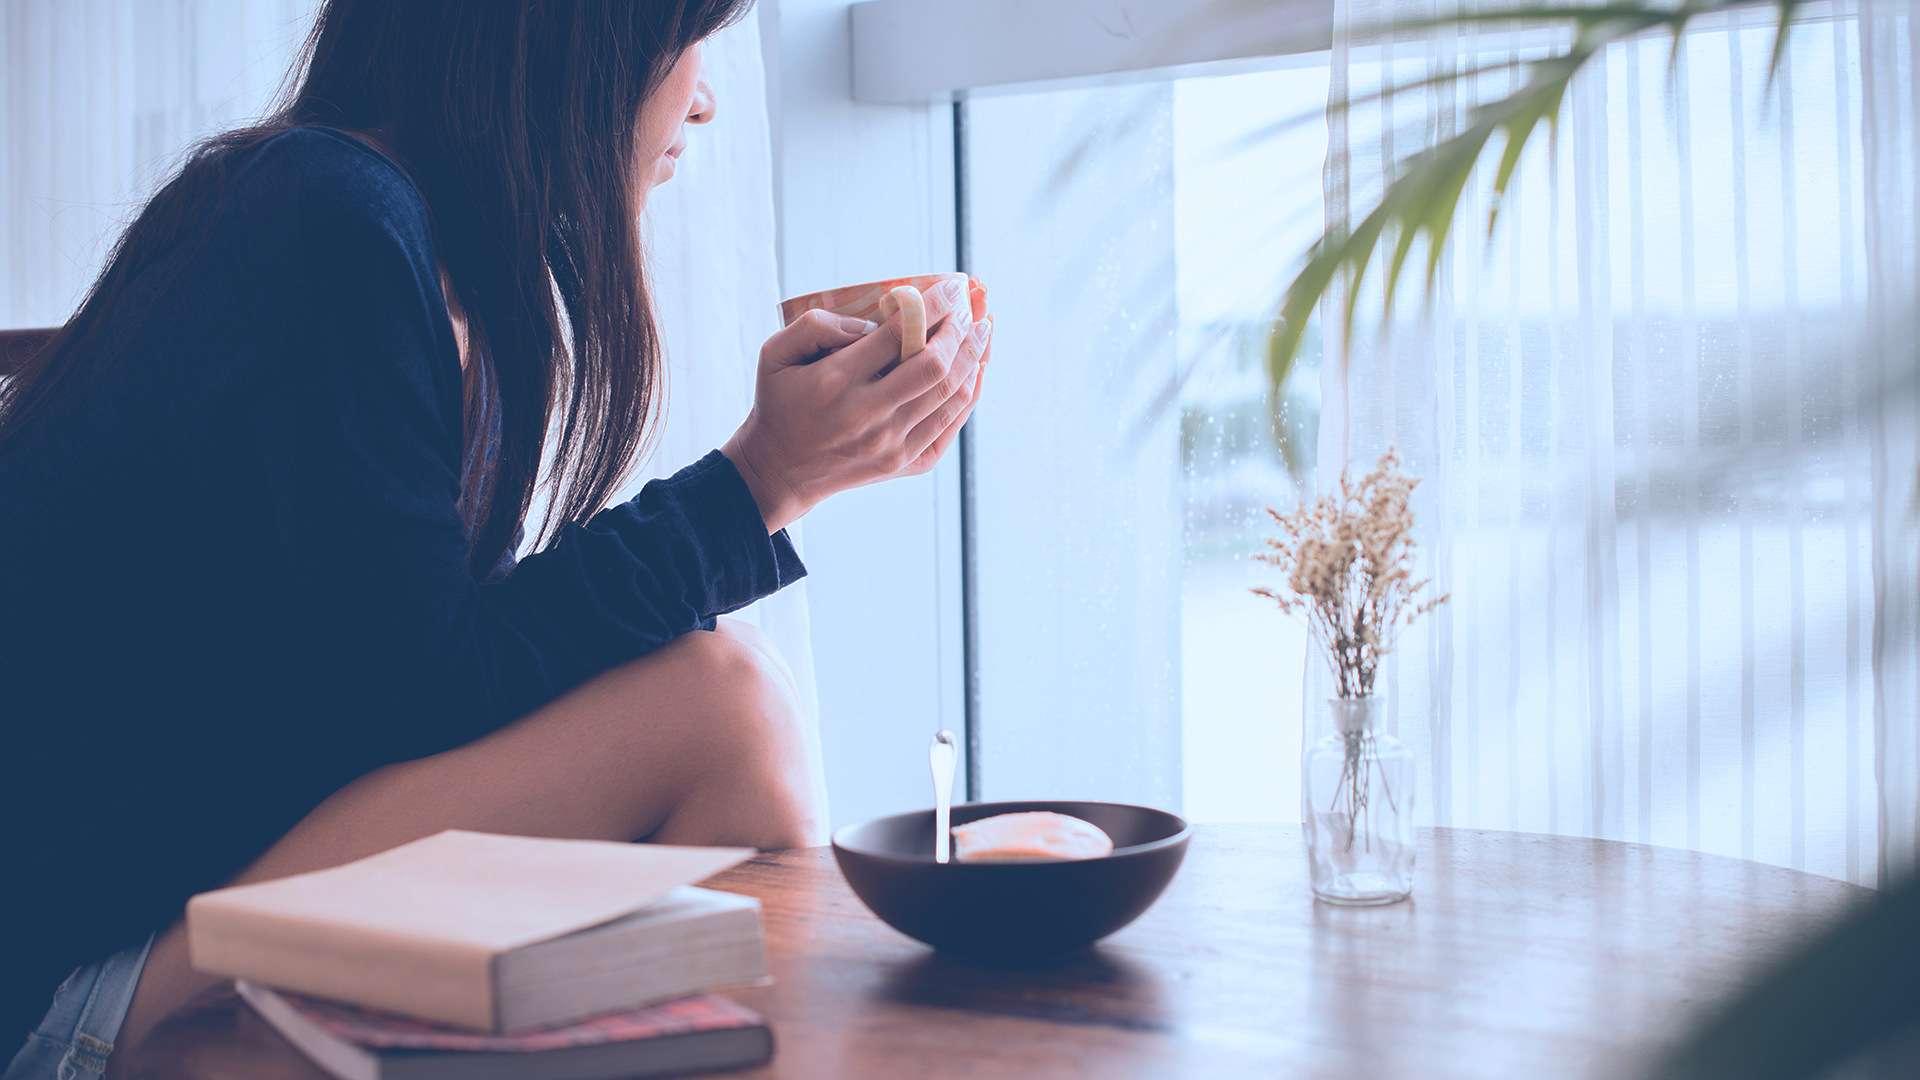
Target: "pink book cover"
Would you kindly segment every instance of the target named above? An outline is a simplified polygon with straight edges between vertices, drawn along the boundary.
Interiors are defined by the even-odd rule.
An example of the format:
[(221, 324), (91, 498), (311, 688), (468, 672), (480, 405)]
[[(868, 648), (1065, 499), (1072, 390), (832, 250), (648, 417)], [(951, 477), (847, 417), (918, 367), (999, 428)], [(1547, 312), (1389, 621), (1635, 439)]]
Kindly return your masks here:
[(714, 994), (698, 994), (637, 1009), (510, 1035), (481, 1034), (285, 991), (276, 991), (290, 1006), (334, 1037), (368, 1048), (441, 1051), (530, 1052), (630, 1041), (724, 1029), (760, 1027), (766, 1023), (762, 1014)]

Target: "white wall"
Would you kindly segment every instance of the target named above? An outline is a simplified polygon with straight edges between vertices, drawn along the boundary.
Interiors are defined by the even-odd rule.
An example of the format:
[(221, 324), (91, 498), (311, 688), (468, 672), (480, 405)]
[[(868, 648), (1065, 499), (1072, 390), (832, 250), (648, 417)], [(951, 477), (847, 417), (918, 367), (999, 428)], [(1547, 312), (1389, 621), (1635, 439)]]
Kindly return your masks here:
[[(814, 510), (802, 525), (829, 805), (834, 826), (931, 804), (926, 747), (939, 727), (962, 733), (957, 460), (952, 452), (934, 474), (843, 493)], [(770, 59), (770, 91), (779, 181), (782, 287), (787, 295), (887, 277), (955, 268), (951, 113), (948, 104), (870, 105), (853, 102), (849, 4), (837, 0), (761, 0), (762, 33)]]

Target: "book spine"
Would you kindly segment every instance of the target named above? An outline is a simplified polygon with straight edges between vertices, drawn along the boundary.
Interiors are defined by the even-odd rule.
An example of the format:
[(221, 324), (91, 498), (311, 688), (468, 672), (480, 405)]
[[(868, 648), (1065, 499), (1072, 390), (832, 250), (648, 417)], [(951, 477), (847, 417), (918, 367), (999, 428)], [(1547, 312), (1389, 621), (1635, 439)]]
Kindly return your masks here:
[(497, 1031), (491, 952), (474, 946), (393, 935), (263, 911), (230, 902), (217, 893), (191, 898), (186, 909), (192, 965), (205, 973), (248, 979), (260, 984), (440, 1022), (476, 1031)]

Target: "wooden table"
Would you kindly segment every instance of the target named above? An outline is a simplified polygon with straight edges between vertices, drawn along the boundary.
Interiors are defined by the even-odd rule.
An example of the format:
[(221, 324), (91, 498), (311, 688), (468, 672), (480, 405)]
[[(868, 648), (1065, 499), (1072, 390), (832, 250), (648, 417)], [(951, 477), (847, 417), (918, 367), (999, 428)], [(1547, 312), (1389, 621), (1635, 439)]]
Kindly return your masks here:
[[(1736, 859), (1634, 844), (1465, 829), (1423, 829), (1414, 899), (1381, 908), (1340, 908), (1311, 900), (1298, 826), (1198, 826), (1186, 863), (1160, 902), (1136, 923), (1077, 957), (1024, 969), (980, 967), (935, 954), (877, 921), (847, 889), (826, 847), (762, 855), (705, 883), (761, 898), (775, 985), (731, 994), (774, 1020), (777, 1053), (771, 1066), (732, 1075), (747, 1080), (1009, 1077), (1165, 1080), (1178, 1077), (1501, 1078), (1630, 1078), (1697, 1010), (1730, 992), (1746, 974), (1867, 901), (1872, 892), (1835, 880)], [(165, 1022), (143, 1048), (139, 1076), (320, 1080), (317, 1072), (228, 993), (195, 1001)]]

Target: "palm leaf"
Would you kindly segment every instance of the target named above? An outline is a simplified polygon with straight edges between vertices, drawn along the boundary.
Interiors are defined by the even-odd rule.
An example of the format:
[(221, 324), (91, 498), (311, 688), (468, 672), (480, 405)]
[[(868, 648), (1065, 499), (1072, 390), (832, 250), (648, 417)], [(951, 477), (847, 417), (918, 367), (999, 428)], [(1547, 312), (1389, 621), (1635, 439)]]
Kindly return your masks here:
[[(1309, 251), (1306, 262), (1285, 291), (1268, 350), (1268, 370), (1276, 394), (1294, 366), (1307, 323), (1336, 279), (1344, 279), (1347, 292), (1340, 319), (1350, 335), (1362, 282), (1381, 244), (1393, 245), (1386, 269), (1385, 310), (1389, 316), (1407, 260), (1420, 239), (1426, 240), (1425, 287), (1430, 293), (1467, 184), (1496, 134), (1503, 144), (1493, 183), (1486, 237), (1491, 240), (1502, 204), (1528, 143), (1541, 125), (1556, 125), (1569, 84), (1582, 67), (1610, 43), (1665, 26), (1674, 38), (1676, 55), (1687, 23), (1703, 15), (1769, 2), (1780, 10), (1776, 39), (1768, 74), (1769, 87), (1784, 58), (1788, 27), (1803, 0), (1685, 0), (1677, 6), (1645, 0), (1617, 0), (1569, 6), (1527, 5), (1395, 23), (1379, 32), (1396, 35), (1448, 26), (1525, 23), (1571, 27), (1573, 39), (1565, 51), (1528, 65), (1527, 81), (1512, 94), (1474, 109), (1464, 129), (1405, 161), (1377, 206), (1349, 230), (1332, 225)], [(1478, 69), (1413, 83), (1399, 92), (1477, 73)]]

